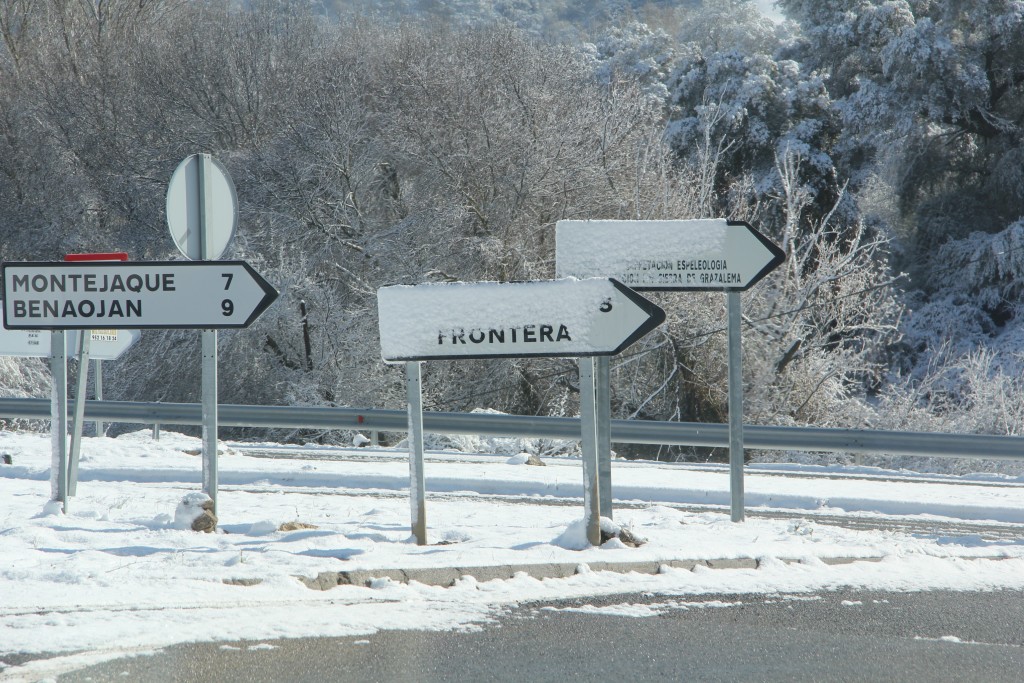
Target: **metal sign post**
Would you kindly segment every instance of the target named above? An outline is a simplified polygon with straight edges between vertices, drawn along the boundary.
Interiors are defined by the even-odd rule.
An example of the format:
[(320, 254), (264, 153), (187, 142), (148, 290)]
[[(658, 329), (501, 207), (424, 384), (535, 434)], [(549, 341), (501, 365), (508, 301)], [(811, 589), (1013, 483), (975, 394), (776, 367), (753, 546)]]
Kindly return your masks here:
[[(166, 200), (167, 221), (172, 236), (180, 252), (191, 260), (214, 261), (220, 258), (232, 240), (237, 226), (238, 205), (235, 187), (226, 169), (208, 154), (197, 154), (184, 159), (176, 169), (169, 184)], [(202, 411), (203, 491), (212, 498), (215, 515), (217, 511), (218, 470), (217, 453), (218, 430), (217, 421), (217, 329), (203, 329), (201, 333), (202, 363)]]
[(731, 513), (731, 521), (742, 522), (745, 518), (744, 489), (743, 403), (741, 329), (741, 294), (737, 291), (728, 291), (727, 295), (728, 315), (728, 401)]
[(64, 512), (68, 513), (68, 499), (67, 422), (67, 386), (66, 343), (64, 330), (56, 330), (51, 334), (51, 372), (53, 380), (51, 394), (51, 500), (60, 501)]
[(584, 510), (587, 541), (594, 546), (600, 546), (600, 520), (602, 513), (599, 479), (597, 405), (595, 378), (595, 359), (591, 357), (579, 359), (580, 395), (581, 438), (582, 466), (584, 483)]
[(427, 545), (425, 491), (422, 392), (421, 362), (405, 362), (409, 430), (408, 435), (410, 482), (411, 529), (418, 545)]
[(218, 454), (217, 450), (218, 432), (217, 367), (217, 334), (215, 330), (203, 330), (201, 334), (202, 374), (202, 446), (203, 458), (202, 489), (213, 501), (215, 515), (217, 511), (218, 471)]
[[(103, 401), (103, 371), (102, 360), (98, 359), (94, 359), (94, 394), (97, 401)], [(102, 420), (94, 420), (95, 436), (98, 437), (104, 436), (105, 428)]]
[[(722, 219), (694, 220), (638, 221), (559, 221), (556, 225), (556, 273), (558, 277), (613, 277), (638, 291), (723, 291), (729, 293), (729, 399), (731, 480), (733, 521), (743, 521), (743, 460), (742, 405), (739, 292), (750, 288), (783, 262), (786, 253), (747, 223)], [(610, 443), (606, 446), (602, 440), (598, 456), (602, 464), (608, 462), (609, 475), (601, 478), (602, 512), (608, 517), (611, 512)], [(607, 410), (607, 376), (599, 372), (597, 410)]]
[[(106, 339), (96, 348), (90, 344), (93, 336), (86, 330), (71, 333), (59, 332), (59, 343), (63, 344), (62, 354), (54, 356), (58, 334), (51, 333), (49, 343), (45, 343), (45, 334), (39, 329), (7, 329), (5, 316), (5, 327), (0, 328), (0, 354), (27, 357), (50, 357), (54, 397), (51, 413), (53, 475), (56, 479), (53, 496), (55, 500), (61, 500), (63, 508), (67, 512), (67, 498), (76, 495), (82, 424), (90, 354), (95, 358), (98, 374), (101, 359), (115, 359), (125, 352), (140, 336), (137, 330), (127, 330), (120, 334), (115, 333), (112, 339)], [(76, 350), (80, 359), (70, 450), (60, 450), (67, 448), (67, 364), (68, 346)], [(71, 254), (65, 256), (65, 262), (127, 260), (127, 254), (123, 252)], [(97, 374), (97, 392), (101, 392), (101, 376)], [(101, 431), (100, 423), (97, 423), (97, 434)], [(64, 412), (58, 412), (61, 404)], [(0, 301), (0, 307), (6, 309)]]
[(612, 500), (611, 467), (610, 360), (607, 356), (595, 357), (594, 375), (595, 385), (595, 413), (598, 480), (598, 492), (600, 500), (600, 514), (609, 519), (613, 519)]
[[(77, 492), (78, 467), (80, 456), (82, 433), (88, 380), (91, 345), (93, 334), (91, 330), (86, 329), (79, 332), (77, 345), (78, 369), (70, 446), (67, 490), (69, 496), (75, 496)], [(65, 262), (127, 261), (129, 255), (125, 252), (69, 254), (64, 257)]]
[(79, 342), (77, 354), (79, 359), (78, 373), (74, 403), (74, 414), (72, 422), (72, 432), (70, 446), (68, 476), (67, 491), (69, 496), (75, 496), (77, 492), (78, 467), (81, 443), (87, 388), (91, 334), (87, 329), (79, 335)]

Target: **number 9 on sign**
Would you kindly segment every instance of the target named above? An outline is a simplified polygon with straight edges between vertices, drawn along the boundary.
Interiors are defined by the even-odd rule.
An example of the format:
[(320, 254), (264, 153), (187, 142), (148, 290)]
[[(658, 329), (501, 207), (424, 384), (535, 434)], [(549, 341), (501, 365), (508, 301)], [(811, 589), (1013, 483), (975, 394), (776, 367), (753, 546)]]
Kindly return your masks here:
[(224, 299), (221, 304), (223, 316), (229, 317), (233, 314), (234, 310), (234, 305), (231, 299)]

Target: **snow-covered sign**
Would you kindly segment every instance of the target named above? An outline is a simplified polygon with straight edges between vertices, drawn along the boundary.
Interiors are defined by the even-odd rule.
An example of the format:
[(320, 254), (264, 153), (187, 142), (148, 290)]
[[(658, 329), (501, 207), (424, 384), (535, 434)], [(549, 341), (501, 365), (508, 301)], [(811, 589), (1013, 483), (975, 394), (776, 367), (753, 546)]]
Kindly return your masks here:
[(247, 327), (277, 298), (278, 292), (246, 263), (238, 261), (204, 261), (196, 262), (48, 262), (5, 263), (2, 269), (6, 297), (4, 301), (4, 326), (8, 329), (98, 329), (180, 328), (207, 329)]
[(378, 290), (378, 308), (382, 355), (385, 361), (405, 361), (510, 357), (575, 357), (617, 354), (661, 323), (666, 317), (662, 309), (618, 282), (606, 277), (584, 280), (569, 279), (510, 283), (450, 283), (384, 287)]
[(604, 220), (587, 221), (563, 220), (556, 223), (556, 273), (558, 277), (611, 277), (636, 290), (746, 290), (784, 261), (786, 253), (747, 223), (720, 219), (694, 220), (634, 221)]

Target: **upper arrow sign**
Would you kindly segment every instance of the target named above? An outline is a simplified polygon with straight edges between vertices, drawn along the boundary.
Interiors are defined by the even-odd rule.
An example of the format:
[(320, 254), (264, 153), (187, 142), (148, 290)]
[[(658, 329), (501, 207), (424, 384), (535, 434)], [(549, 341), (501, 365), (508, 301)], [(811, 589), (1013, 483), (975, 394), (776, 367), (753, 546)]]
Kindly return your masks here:
[(6, 263), (2, 269), (6, 297), (4, 301), (4, 326), (8, 329), (110, 329), (177, 328), (210, 329), (248, 327), (276, 298), (279, 293), (246, 263), (238, 261), (206, 262), (80, 262)]
[(635, 290), (746, 290), (784, 261), (786, 253), (747, 223), (715, 219), (669, 221), (559, 221), (556, 225), (556, 272), (558, 277), (614, 277)]
[(573, 279), (511, 283), (459, 283), (385, 287), (378, 290), (378, 307), (382, 355), (385, 361), (403, 361), (513, 357), (569, 357), (613, 355), (623, 350), (662, 322), (666, 316), (662, 309), (618, 282), (604, 277), (585, 280)]

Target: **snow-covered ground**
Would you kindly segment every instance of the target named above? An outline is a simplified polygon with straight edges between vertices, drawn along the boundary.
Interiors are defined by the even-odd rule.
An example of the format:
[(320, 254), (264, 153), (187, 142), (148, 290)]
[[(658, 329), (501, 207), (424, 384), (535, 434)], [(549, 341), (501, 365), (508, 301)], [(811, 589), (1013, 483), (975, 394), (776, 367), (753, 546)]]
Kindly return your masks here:
[[(178, 505), (201, 487), (200, 440), (165, 431), (157, 442), (147, 430), (116, 438), (84, 438), (78, 489), (66, 515), (50, 500), (50, 439), (47, 435), (0, 432), (0, 452), (12, 458), (0, 468), (0, 681), (37, 680), (127, 653), (143, 653), (179, 642), (370, 634), (378, 629), (474, 629), (503, 609), (524, 602), (642, 591), (679, 596), (727, 593), (807, 593), (843, 587), (888, 590), (1024, 588), (1024, 478), (987, 475), (952, 477), (901, 472), (882, 479), (878, 470), (777, 465), (751, 468), (746, 478), (747, 521), (735, 525), (729, 519), (728, 470), (720, 468), (614, 461), (615, 521), (648, 541), (637, 549), (613, 540), (598, 548), (587, 546), (582, 527), (582, 475), (578, 458), (545, 458), (546, 468), (523, 464), (524, 457), (435, 455), (426, 464), (428, 546), (411, 541), (407, 459), (401, 451), (359, 449), (362, 461), (271, 459), (246, 456), (231, 448), (220, 456), (217, 534), (191, 532)], [(539, 580), (524, 573), (508, 580), (479, 581), (466, 577), (449, 588), (379, 579), (366, 586), (341, 586), (323, 591), (310, 589), (300, 579), (325, 572), (568, 562), (581, 567), (574, 577)], [(732, 558), (758, 558), (757, 569), (664, 569), (657, 575), (588, 570), (587, 563)], [(896, 522), (971, 521), (972, 531), (961, 534), (900, 531)], [(852, 521), (891, 520), (892, 529), (855, 529), (834, 524), (837, 514)], [(770, 509), (800, 513), (782, 520), (757, 515)], [(827, 558), (881, 558), (838, 565), (825, 564)], [(721, 506), (704, 510), (680, 509), (679, 504)], [(1006, 524), (1021, 524), (1020, 533), (1006, 533)], [(985, 525), (1001, 528), (1001, 534), (984, 534)]]

